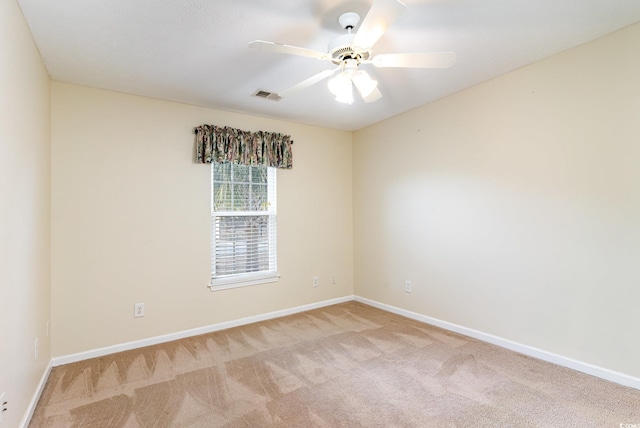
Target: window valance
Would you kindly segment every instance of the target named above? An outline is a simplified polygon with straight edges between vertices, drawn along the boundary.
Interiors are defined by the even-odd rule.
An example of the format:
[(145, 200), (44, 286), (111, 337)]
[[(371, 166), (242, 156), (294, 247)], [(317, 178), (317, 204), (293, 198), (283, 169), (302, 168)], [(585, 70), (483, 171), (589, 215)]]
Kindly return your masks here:
[(253, 132), (245, 131), (229, 127), (220, 127), (213, 125), (203, 125), (195, 128), (196, 138), (196, 163), (228, 162), (241, 165), (254, 166), (260, 165), (286, 169), (292, 169), (292, 141), (290, 136), (282, 134), (263, 131)]

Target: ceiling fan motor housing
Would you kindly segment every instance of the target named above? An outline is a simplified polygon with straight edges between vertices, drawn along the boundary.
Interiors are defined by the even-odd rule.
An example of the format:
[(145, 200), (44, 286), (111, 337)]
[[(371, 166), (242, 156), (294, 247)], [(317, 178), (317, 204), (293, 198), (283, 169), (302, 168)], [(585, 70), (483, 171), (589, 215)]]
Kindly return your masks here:
[(357, 25), (360, 20), (360, 16), (354, 12), (346, 12), (340, 16), (338, 20), (342, 28), (348, 31), (348, 33), (338, 37), (329, 43), (328, 47), (328, 51), (331, 56), (332, 63), (340, 64), (344, 61), (350, 59), (356, 59), (360, 64), (360, 61), (369, 59), (372, 53), (371, 49), (365, 49), (356, 47), (351, 44), (355, 36), (351, 31)]

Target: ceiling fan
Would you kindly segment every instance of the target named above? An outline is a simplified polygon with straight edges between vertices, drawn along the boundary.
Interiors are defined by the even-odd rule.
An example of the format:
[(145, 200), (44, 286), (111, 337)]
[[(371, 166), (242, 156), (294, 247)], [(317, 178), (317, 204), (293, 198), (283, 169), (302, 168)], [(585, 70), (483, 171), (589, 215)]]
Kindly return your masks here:
[(377, 82), (370, 77), (366, 70), (359, 69), (361, 65), (372, 64), (376, 67), (433, 68), (447, 68), (453, 65), (457, 55), (453, 52), (394, 53), (372, 56), (373, 52), (372, 48), (390, 25), (394, 22), (406, 6), (398, 0), (375, 0), (356, 33), (351, 33), (360, 21), (360, 16), (354, 12), (346, 12), (339, 17), (339, 24), (348, 32), (329, 43), (328, 51), (324, 52), (283, 44), (259, 40), (250, 42), (249, 47), (261, 50), (307, 57), (329, 61), (339, 66), (338, 67), (318, 73), (279, 93), (278, 97), (284, 97), (313, 85), (341, 71), (338, 75), (328, 82), (329, 89), (336, 97), (337, 101), (349, 104), (353, 103), (353, 85), (365, 102), (373, 102), (383, 97), (377, 86)]

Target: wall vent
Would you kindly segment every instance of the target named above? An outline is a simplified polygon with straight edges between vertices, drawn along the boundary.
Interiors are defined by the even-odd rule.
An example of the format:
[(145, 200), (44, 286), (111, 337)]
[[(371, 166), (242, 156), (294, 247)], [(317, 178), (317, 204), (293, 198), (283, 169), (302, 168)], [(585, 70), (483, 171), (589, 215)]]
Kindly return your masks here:
[(279, 101), (282, 97), (281, 97), (276, 93), (271, 92), (260, 89), (258, 89), (251, 95), (255, 97), (263, 98), (275, 101)]

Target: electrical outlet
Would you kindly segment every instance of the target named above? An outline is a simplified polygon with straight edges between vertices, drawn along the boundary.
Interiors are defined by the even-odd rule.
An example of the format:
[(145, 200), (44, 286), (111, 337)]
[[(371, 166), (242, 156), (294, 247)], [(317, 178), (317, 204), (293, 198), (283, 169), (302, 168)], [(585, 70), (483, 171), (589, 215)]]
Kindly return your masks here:
[(319, 285), (319, 278), (316, 276), (314, 276), (313, 279), (313, 287), (318, 287)]
[(145, 304), (143, 303), (137, 303), (135, 304), (134, 305), (134, 317), (144, 317), (145, 315)]
[(2, 421), (4, 413), (8, 410), (8, 403), (5, 397), (6, 393), (7, 392), (3, 392), (0, 396), (0, 424)]
[(412, 292), (412, 285), (411, 281), (405, 281), (405, 292), (410, 293)]
[(336, 277), (337, 276), (333, 275), (331, 281), (332, 284), (336, 284)]
[(39, 350), (38, 338), (36, 338), (34, 342), (34, 360), (38, 360)]

